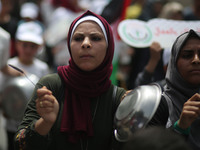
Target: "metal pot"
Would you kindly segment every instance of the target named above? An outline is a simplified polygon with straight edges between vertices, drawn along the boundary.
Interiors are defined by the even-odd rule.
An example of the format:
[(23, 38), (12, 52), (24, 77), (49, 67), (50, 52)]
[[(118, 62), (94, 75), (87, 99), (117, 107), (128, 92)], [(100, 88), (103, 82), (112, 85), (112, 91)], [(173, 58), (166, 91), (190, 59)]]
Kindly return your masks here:
[(114, 130), (115, 137), (118, 141), (123, 142), (128, 141), (129, 139), (136, 130), (140, 129), (145, 127), (152, 118), (155, 113), (160, 102), (162, 90), (158, 84), (148, 84), (150, 85), (145, 85), (139, 86), (131, 91), (122, 101), (118, 107), (116, 111), (114, 120), (115, 128), (115, 132)]
[(32, 82), (36, 83), (39, 79), (38, 77), (32, 74), (27, 74), (27, 77), (25, 76), (14, 77), (8, 80), (8, 81), (4, 86), (4, 90), (3, 88), (1, 99), (3, 110), (7, 117), (17, 120), (21, 120), (23, 116), (24, 111), (29, 100), (35, 87)]

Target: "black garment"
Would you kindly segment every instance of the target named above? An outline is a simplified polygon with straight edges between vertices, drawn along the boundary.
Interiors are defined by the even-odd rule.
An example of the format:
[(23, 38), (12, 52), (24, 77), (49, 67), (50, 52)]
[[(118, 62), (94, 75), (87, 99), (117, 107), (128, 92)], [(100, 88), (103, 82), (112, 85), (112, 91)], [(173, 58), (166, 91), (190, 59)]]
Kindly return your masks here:
[(15, 132), (13, 132), (7, 131), (8, 141), (8, 150), (14, 150), (14, 142)]
[(156, 112), (148, 124), (148, 126), (165, 126), (167, 123), (169, 115), (168, 105), (166, 100), (162, 95), (160, 103)]
[(147, 21), (154, 18), (158, 18), (158, 17), (160, 13), (161, 12), (156, 12), (157, 9), (156, 8), (157, 6), (155, 5), (160, 5), (160, 7), (164, 6), (167, 1), (168, 0), (146, 0), (141, 13), (139, 17), (137, 19), (145, 21)]
[[(72, 143), (68, 141), (67, 134), (60, 131), (60, 127), (62, 116), (63, 107), (64, 101), (64, 86), (62, 81), (58, 74), (49, 75), (42, 77), (37, 84), (31, 99), (26, 109), (24, 117), (20, 125), (15, 137), (15, 149), (22, 149), (26, 148), (29, 150), (67, 150), (65, 149), (74, 150), (79, 150), (88, 148), (88, 150), (111, 150), (111, 145), (113, 138), (113, 114), (112, 110), (113, 106), (113, 101), (112, 101), (114, 86), (111, 86), (108, 91), (97, 97), (91, 99), (91, 111), (93, 119), (93, 123), (94, 135), (93, 137), (84, 138), (76, 143)], [(37, 97), (36, 90), (41, 87), (45, 86), (50, 90), (51, 90), (54, 95), (58, 101), (60, 107), (56, 122), (47, 136), (42, 136), (37, 133), (34, 128), (34, 124), (40, 117), (36, 111), (35, 100)], [(121, 98), (125, 91), (124, 89), (118, 87), (116, 94), (116, 105), (118, 106)]]
[(200, 20), (200, 17), (195, 15), (192, 9), (189, 7), (190, 8), (185, 8), (185, 10), (183, 12), (184, 20), (191, 20), (189, 21), (194, 20), (195, 21), (196, 19), (196, 21)]
[(5, 30), (8, 32), (9, 32), (10, 35), (12, 39), (15, 39), (15, 35), (17, 28), (18, 24), (18, 20), (17, 19), (12, 17), (9, 22), (4, 23), (0, 22), (0, 26)]
[[(139, 73), (143, 71), (149, 60), (150, 56), (150, 52), (149, 48), (135, 48), (135, 53), (133, 57), (132, 56), (132, 61), (130, 65), (131, 65), (132, 68), (128, 78), (127, 83), (128, 89), (132, 89), (136, 87), (138, 84), (134, 82), (137, 82), (136, 79)], [(161, 53), (161, 57), (155, 70), (151, 77), (153, 79), (149, 83), (162, 80), (165, 78), (165, 72), (163, 68), (163, 64), (162, 59), (163, 61), (162, 55)]]
[(107, 21), (107, 22), (111, 24), (117, 20), (120, 16), (122, 11), (124, 0), (111, 0), (108, 4), (103, 10), (101, 14), (101, 16), (105, 18)]

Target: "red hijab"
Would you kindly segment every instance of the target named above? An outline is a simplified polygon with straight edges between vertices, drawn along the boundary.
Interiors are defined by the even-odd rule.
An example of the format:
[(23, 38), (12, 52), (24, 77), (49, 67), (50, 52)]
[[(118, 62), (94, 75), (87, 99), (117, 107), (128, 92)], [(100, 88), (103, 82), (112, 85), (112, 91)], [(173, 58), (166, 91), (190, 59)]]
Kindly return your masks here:
[(93, 136), (93, 132), (92, 121), (91, 113), (90, 98), (98, 97), (99, 96), (110, 88), (111, 84), (110, 78), (112, 71), (112, 60), (114, 52), (114, 43), (112, 31), (110, 26), (106, 20), (100, 16), (91, 12), (92, 11), (86, 11), (86, 12), (74, 20), (71, 25), (68, 34), (67, 43), (68, 41), (68, 49), (71, 56), (70, 39), (74, 27), (77, 21), (86, 16), (92, 15), (100, 20), (103, 25), (105, 29), (107, 38), (108, 46), (106, 55), (102, 63), (94, 71), (87, 72), (80, 70), (74, 62), (72, 58), (69, 61), (69, 66), (58, 66), (58, 73), (65, 85), (65, 98), (61, 124), (61, 132), (67, 133), (69, 141), (76, 142), (80, 138)]

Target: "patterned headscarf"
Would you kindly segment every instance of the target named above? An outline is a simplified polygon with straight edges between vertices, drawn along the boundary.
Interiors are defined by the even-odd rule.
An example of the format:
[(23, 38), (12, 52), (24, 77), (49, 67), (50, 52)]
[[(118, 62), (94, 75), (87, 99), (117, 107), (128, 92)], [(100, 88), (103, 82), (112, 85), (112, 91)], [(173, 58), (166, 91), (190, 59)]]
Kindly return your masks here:
[(72, 55), (68, 66), (62, 66), (58, 67), (58, 74), (62, 79), (65, 85), (65, 98), (61, 124), (61, 132), (68, 133), (69, 141), (76, 142), (79, 138), (84, 137), (88, 137), (93, 136), (93, 132), (90, 101), (90, 98), (97, 97), (104, 93), (110, 88), (111, 84), (110, 78), (112, 71), (112, 62), (114, 51), (114, 43), (112, 31), (110, 26), (105, 19), (98, 15), (90, 11), (86, 11), (86, 12), (74, 20), (71, 25), (68, 34), (67, 42), (68, 44), (68, 49), (71, 56), (71, 48), (70, 46), (71, 38), (75, 29), (81, 22), (90, 20), (95, 22), (99, 25), (103, 32), (107, 43), (107, 50), (106, 55), (102, 63), (95, 69), (93, 71), (87, 72), (84, 71), (79, 68), (78, 67), (73, 60)]

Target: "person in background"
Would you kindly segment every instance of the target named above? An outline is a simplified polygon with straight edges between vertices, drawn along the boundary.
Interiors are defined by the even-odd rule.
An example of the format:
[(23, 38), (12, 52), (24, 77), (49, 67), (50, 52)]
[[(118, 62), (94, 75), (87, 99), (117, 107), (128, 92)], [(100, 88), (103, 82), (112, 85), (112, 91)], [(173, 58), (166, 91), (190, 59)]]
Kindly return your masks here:
[(114, 52), (114, 42), (112, 30), (107, 21), (102, 17), (88, 10), (73, 21), (69, 29), (67, 40), (68, 48), (71, 58), (68, 66), (59, 66), (57, 70), (59, 72), (44, 77), (37, 83), (32, 97), (28, 105), (23, 119), (16, 132), (15, 141), (16, 149), (33, 149), (44, 150), (57, 149), (61, 150), (63, 149), (78, 150), (82, 149), (95, 150), (112, 150), (113, 130), (114, 109), (120, 102), (121, 98), (126, 91), (122, 88), (111, 85), (110, 76), (112, 72), (112, 60)]
[[(168, 0), (134, 0), (134, 2), (130, 7), (130, 8), (127, 12), (127, 16), (130, 20), (132, 18), (141, 20), (146, 21), (151, 20), (149, 19), (157, 18), (160, 14), (162, 10), (164, 5), (165, 5), (167, 1), (168, 3)], [(136, 9), (131, 9), (131, 8), (135, 8)]]
[(66, 8), (74, 12), (78, 12), (76, 13), (81, 12), (85, 11), (84, 10), (79, 4), (79, 1), (77, 0), (52, 0), (51, 2), (54, 7), (58, 7), (61, 6)]
[(184, 13), (183, 15), (184, 8), (182, 4), (178, 2), (167, 2), (163, 7), (163, 8), (159, 16), (157, 17), (166, 19), (179, 20), (184, 20)]
[(40, 78), (45, 75), (49, 73), (49, 68), (47, 64), (39, 59), (38, 59), (35, 57), (40, 50), (43, 45), (43, 29), (40, 25), (35, 22), (31, 22), (33, 21), (29, 22), (26, 22), (19, 24), (16, 34), (16, 47), (18, 54), (18, 56), (11, 58), (8, 60), (8, 64), (10, 64), (20, 68), (24, 70), (25, 72), (33, 74)]
[[(154, 75), (156, 71), (156, 68), (158, 71), (158, 65), (159, 67), (159, 68), (163, 68), (163, 69), (159, 69), (164, 71), (164, 66), (163, 66), (162, 57), (163, 49), (159, 43), (158, 42), (154, 42), (149, 46), (150, 55), (149, 59), (142, 72), (138, 73), (137, 77), (136, 78), (134, 83), (134, 87), (141, 85), (150, 84), (148, 83), (156, 82), (160, 83), (161, 87), (165, 86), (164, 85), (164, 83), (160, 82), (165, 78), (158, 80), (157, 81), (154, 77)], [(162, 65), (160, 65), (161, 63)]]
[(150, 128), (142, 129), (141, 129), (135, 133), (134, 134), (130, 139), (129, 141), (125, 143), (122, 150), (191, 150), (189, 146), (186, 144), (184, 139), (180, 136), (171, 131), (161, 127), (148, 127)]
[(200, 125), (199, 127), (200, 119), (200, 93), (199, 95), (200, 87), (200, 32), (195, 31), (191, 29), (191, 30), (180, 35), (175, 41), (172, 48), (171, 53), (171, 57), (168, 65), (165, 80), (166, 78), (166, 85), (163, 92), (161, 102), (153, 118), (149, 123), (149, 125), (160, 125), (168, 127), (166, 128), (171, 128), (178, 134), (182, 135), (186, 140), (190, 146), (193, 150), (200, 150)]
[(192, 0), (192, 5), (189, 7), (184, 8), (184, 20), (198, 20), (196, 21), (200, 20), (200, 1), (198, 0)]
[(148, 47), (142, 48), (138, 48), (132, 47), (133, 55), (131, 56), (131, 60), (130, 64), (131, 68), (127, 81), (127, 85), (128, 89), (132, 89), (139, 85), (149, 84), (149, 83), (163, 80), (165, 76), (165, 71), (163, 65), (163, 49), (159, 43), (158, 42), (154, 42)]
[[(21, 75), (20, 73), (7, 65), (7, 61), (9, 57), (10, 43), (10, 34), (2, 28), (0, 26), (0, 72), (1, 72), (6, 75), (11, 76), (17, 76)], [(6, 126), (5, 128), (6, 121), (3, 115), (2, 110), (2, 101), (0, 100), (0, 134), (0, 149), (3, 150), (7, 150), (8, 144), (7, 146), (7, 141)], [(3, 87), (3, 84), (0, 84), (0, 91)], [(0, 78), (0, 83), (1, 81), (1, 76)], [(0, 92), (0, 96), (0, 97), (1, 98), (1, 94)]]
[(17, 55), (17, 53), (15, 47), (15, 36), (18, 23), (19, 19), (11, 15), (11, 13), (13, 9), (14, 5), (13, 7), (14, 2), (13, 1), (15, 0), (1, 0), (0, 3), (1, 3), (0, 14), (0, 27), (1, 27), (5, 30), (10, 34), (10, 57), (13, 57)]
[[(40, 11), (40, 6), (39, 8), (38, 3), (34, 2), (25, 2), (21, 4), (20, 15), (21, 18), (20, 19), (18, 25), (19, 27), (19, 24), (26, 22), (34, 22), (40, 25), (44, 32), (46, 29), (46, 27), (42, 21), (43, 20), (39, 20), (40, 18), (39, 19)], [(38, 52), (36, 57), (41, 60), (47, 62), (47, 53), (45, 45), (46, 47), (46, 42), (43, 42), (43, 44), (42, 48)]]
[(63, 7), (59, 7), (52, 11), (51, 18), (51, 19), (46, 27), (44, 34), (44, 38), (46, 46), (47, 59), (46, 59), (49, 66), (52, 70), (52, 72), (57, 72), (57, 67), (61, 65), (67, 65), (70, 58), (70, 57), (69, 53), (67, 49), (67, 45), (66, 41), (67, 37), (68, 29), (72, 21), (79, 15)]
[(9, 59), (10, 55), (10, 35), (7, 31), (0, 27), (0, 71), (5, 74), (11, 76), (19, 76), (20, 74), (19, 72), (12, 68), (7, 65), (7, 60)]
[(41, 25), (42, 28), (45, 28), (43, 22), (39, 20), (40, 18), (39, 19), (40, 12), (40, 8), (37, 3), (33, 2), (25, 2), (21, 4), (20, 11), (20, 20), (18, 24), (25, 22), (29, 22), (30, 21), (38, 23), (40, 25)]
[(105, 18), (109, 23), (109, 24), (113, 24), (115, 22), (119, 19), (120, 19), (120, 21), (124, 19), (125, 19), (126, 9), (130, 4), (132, 0), (111, 0), (104, 8), (101, 14), (101, 16)]
[[(18, 56), (8, 59), (7, 64), (8, 64), (12, 65), (21, 69), (27, 74), (33, 74), (40, 78), (45, 75), (49, 74), (49, 69), (47, 64), (39, 59), (35, 58), (36, 55), (43, 43), (43, 31), (41, 27), (41, 26), (34, 22), (28, 22), (26, 23), (21, 23), (18, 28), (16, 34), (16, 48), (18, 52)], [(17, 130), (17, 126), (19, 125), (19, 120), (15, 120), (12, 118), (6, 118), (7, 125), (6, 126), (8, 137), (8, 142), (9, 150), (13, 150), (14, 147), (13, 142), (14, 135)], [(4, 85), (11, 77), (4, 74), (1, 74), (0, 78), (1, 82), (1, 85)]]
[[(134, 83), (134, 87), (141, 85), (148, 84), (154, 82), (155, 82), (159, 83), (163, 90), (163, 88), (165, 84), (165, 81), (164, 76), (166, 72), (167, 67), (170, 55), (170, 51), (172, 51), (168, 48), (162, 48), (159, 42), (154, 42), (150, 45), (149, 49), (150, 51), (150, 57), (147, 63), (144, 68), (144, 70), (139, 73), (136, 78)], [(162, 10), (159, 16), (159, 18), (169, 19), (176, 20), (183, 20), (183, 7), (180, 3), (176, 2), (169, 2), (164, 5)], [(163, 74), (163, 79), (160, 78), (158, 81), (154, 76), (154, 73), (157, 71), (156, 68), (158, 65), (163, 64), (163, 69), (160, 70), (163, 70), (162, 76)], [(160, 68), (162, 68), (161, 66)], [(162, 63), (161, 62), (162, 60)]]

